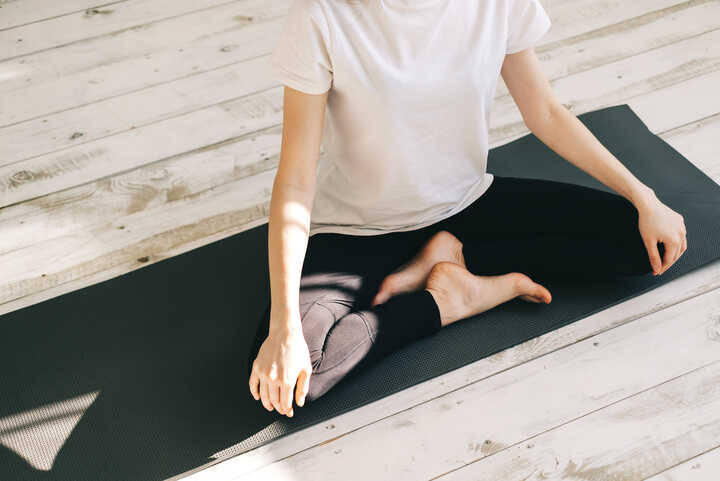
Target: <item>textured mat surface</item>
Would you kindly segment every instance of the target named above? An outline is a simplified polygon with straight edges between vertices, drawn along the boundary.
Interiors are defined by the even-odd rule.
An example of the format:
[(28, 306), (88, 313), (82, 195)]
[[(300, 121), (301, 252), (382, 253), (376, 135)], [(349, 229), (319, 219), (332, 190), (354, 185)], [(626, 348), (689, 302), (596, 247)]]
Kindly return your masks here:
[[(106, 281), (0, 316), (0, 480), (157, 480), (176, 475), (209, 462), (216, 452), (224, 456), (243, 452), (296, 430), (358, 407), (567, 324), (635, 296), (720, 257), (720, 187), (647, 128), (626, 104), (579, 115), (580, 120), (639, 178), (654, 189), (661, 200), (685, 216), (690, 247), (681, 259), (659, 279), (650, 275), (582, 285), (547, 283), (555, 298), (547, 307), (516, 300), (444, 329), (439, 333), (398, 351), (369, 368), (344, 379), (321, 399), (296, 410), (292, 420), (266, 410), (248, 394), (245, 360), (269, 295), (267, 264), (267, 224)], [(566, 181), (609, 190), (555, 154), (531, 134), (491, 151), (488, 170), (499, 175), (534, 177)]]

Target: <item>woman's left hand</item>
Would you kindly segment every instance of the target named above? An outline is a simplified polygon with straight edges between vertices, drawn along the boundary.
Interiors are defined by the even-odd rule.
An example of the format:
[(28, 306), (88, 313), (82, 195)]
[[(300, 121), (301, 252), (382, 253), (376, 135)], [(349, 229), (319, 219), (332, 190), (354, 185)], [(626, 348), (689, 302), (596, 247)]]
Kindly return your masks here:
[[(687, 250), (686, 228), (683, 217), (653, 196), (653, 199), (640, 205), (636, 206), (639, 216), (639, 230), (649, 255), (650, 263), (656, 276), (662, 274)], [(664, 257), (661, 261), (657, 243), (662, 242), (665, 250)]]

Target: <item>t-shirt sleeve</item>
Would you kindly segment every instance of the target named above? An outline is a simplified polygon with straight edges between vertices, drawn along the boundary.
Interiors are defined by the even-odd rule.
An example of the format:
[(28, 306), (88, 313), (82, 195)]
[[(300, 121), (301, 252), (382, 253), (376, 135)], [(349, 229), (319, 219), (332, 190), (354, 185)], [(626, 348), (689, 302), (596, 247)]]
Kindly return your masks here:
[(273, 78), (282, 84), (303, 92), (313, 94), (323, 93), (330, 88), (332, 81), (332, 65), (329, 46), (329, 31), (327, 22), (321, 7), (315, 0), (294, 0), (285, 19), (284, 25), (272, 51), (270, 61)]
[(551, 25), (551, 21), (548, 15), (538, 0), (511, 0), (511, 6), (508, 11), (509, 15), (508, 22), (508, 33), (506, 47), (506, 53), (509, 54), (518, 52), (535, 45), (545, 34), (549, 29)]

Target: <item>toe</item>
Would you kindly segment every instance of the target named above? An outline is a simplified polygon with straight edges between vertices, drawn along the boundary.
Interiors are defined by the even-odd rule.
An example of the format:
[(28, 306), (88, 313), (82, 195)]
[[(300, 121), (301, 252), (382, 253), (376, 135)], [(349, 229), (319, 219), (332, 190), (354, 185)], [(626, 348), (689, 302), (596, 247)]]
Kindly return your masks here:
[(537, 303), (545, 303), (545, 300), (542, 299), (534, 296), (526, 295), (522, 295), (521, 294), (520, 299), (530, 302)]
[(537, 302), (547, 303), (551, 302), (552, 297), (548, 289), (541, 285), (533, 281), (527, 275), (520, 273), (512, 273), (516, 292), (522, 298), (526, 300), (531, 300), (527, 298), (537, 299)]
[(373, 306), (384, 302), (394, 293), (395, 289), (394, 285), (395, 283), (393, 274), (383, 280), (380, 286), (376, 295), (371, 304)]
[(533, 282), (533, 288), (531, 294), (534, 297), (540, 300), (540, 302), (548, 303), (551, 302), (552, 297), (548, 289), (541, 285)]
[(384, 294), (379, 292), (374, 298), (371, 303), (371, 307), (382, 303), (385, 302), (386, 298)]

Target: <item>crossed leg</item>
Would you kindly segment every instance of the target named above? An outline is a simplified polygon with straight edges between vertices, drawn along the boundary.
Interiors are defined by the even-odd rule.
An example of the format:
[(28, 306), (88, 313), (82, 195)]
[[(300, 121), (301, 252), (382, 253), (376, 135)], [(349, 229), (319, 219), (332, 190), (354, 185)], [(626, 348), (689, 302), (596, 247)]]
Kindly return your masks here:
[[(495, 176), (494, 182), (484, 195), (466, 209), (443, 222), (443, 227), (457, 236), (463, 243), (463, 252), (469, 269), (472, 273), (490, 275), (518, 271), (538, 279), (561, 278), (577, 280), (648, 274), (652, 271), (648, 255), (638, 228), (638, 212), (631, 203), (619, 195), (601, 190), (568, 183), (539, 179), (505, 177)], [(659, 247), (661, 256), (664, 250), (662, 243)]]
[[(349, 236), (338, 234), (318, 234), (310, 238), (302, 275), (300, 297), (303, 332), (309, 348), (313, 369), (307, 401), (317, 399), (352, 371), (409, 343), (436, 332), (443, 326), (519, 296), (534, 302), (549, 300), (550, 293), (534, 280), (558, 276), (576, 279), (650, 273), (651, 267), (637, 228), (637, 214), (633, 206), (622, 197), (607, 192), (575, 185), (537, 179), (496, 177), (492, 186), (484, 195), (458, 214), (423, 229), (372, 236)], [(251, 365), (267, 332), (267, 312), (249, 359)]]

